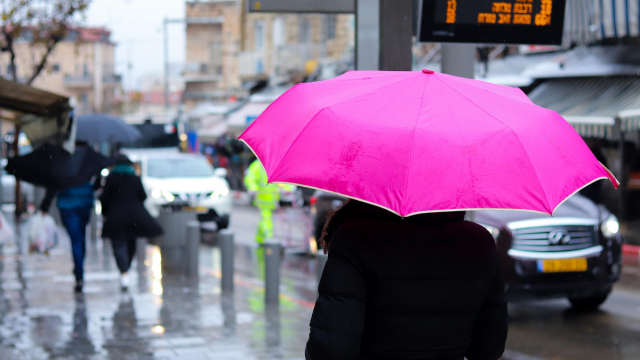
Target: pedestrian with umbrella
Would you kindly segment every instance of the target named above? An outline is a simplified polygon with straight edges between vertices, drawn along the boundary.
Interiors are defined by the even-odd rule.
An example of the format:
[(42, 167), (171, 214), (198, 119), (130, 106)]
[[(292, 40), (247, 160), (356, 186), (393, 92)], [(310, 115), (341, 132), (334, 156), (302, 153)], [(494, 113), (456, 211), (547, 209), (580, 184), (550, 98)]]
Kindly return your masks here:
[(144, 206), (144, 202), (147, 196), (140, 177), (136, 175), (132, 162), (124, 155), (120, 154), (116, 158), (116, 164), (107, 177), (100, 199), (104, 221), (102, 236), (111, 240), (116, 263), (121, 273), (121, 290), (126, 290), (130, 284), (127, 274), (136, 251), (136, 237), (152, 238), (162, 235), (163, 231), (160, 225), (148, 212)]
[(86, 249), (86, 229), (94, 203), (94, 190), (100, 186), (100, 171), (111, 165), (114, 161), (97, 153), (83, 142), (76, 142), (76, 149), (72, 155), (61, 147), (47, 144), (27, 155), (9, 159), (6, 169), (17, 178), (47, 188), (47, 192), (40, 206), (42, 212), (47, 213), (55, 196), (57, 195), (57, 204), (62, 222), (70, 237), (74, 264), (75, 292), (82, 292), (84, 281), (84, 261)]
[(319, 295), (310, 323), (311, 329), (305, 352), (306, 359), (320, 360), (415, 359), (464, 360), (498, 360), (503, 353), (507, 335), (507, 309), (504, 288), (493, 237), (483, 226), (464, 220), (465, 212), (478, 209), (528, 210), (550, 214), (571, 195), (598, 179), (609, 179), (616, 188), (619, 182), (600, 164), (574, 129), (557, 113), (534, 105), (521, 90), (422, 70), (418, 72), (352, 71), (331, 80), (297, 85), (275, 101), (241, 136), (265, 167), (269, 182), (280, 182), (311, 187), (341, 194), (353, 199), (329, 217), (320, 242), (329, 256), (318, 287)]

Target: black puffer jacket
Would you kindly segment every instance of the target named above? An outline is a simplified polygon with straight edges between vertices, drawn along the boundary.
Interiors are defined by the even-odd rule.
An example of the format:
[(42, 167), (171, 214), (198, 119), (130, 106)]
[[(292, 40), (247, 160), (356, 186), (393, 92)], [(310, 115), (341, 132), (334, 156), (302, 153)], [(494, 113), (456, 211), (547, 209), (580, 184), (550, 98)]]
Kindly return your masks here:
[(470, 360), (496, 360), (503, 354), (507, 333), (507, 309), (504, 288), (493, 238), (482, 226), (463, 220), (464, 212), (417, 215), (403, 219), (387, 211), (367, 204), (357, 203), (341, 221), (331, 238), (329, 256), (319, 286), (319, 294), (310, 324), (311, 330), (305, 353), (306, 359), (319, 360), (421, 359), (462, 360), (465, 356)]
[(102, 211), (105, 222), (103, 227), (102, 236), (107, 238), (116, 239), (129, 236), (150, 238), (162, 235), (163, 231), (161, 227), (158, 223), (148, 212), (144, 206), (144, 201), (146, 198), (146, 193), (139, 177), (132, 174), (120, 174), (113, 172), (107, 178), (100, 199), (102, 206)]

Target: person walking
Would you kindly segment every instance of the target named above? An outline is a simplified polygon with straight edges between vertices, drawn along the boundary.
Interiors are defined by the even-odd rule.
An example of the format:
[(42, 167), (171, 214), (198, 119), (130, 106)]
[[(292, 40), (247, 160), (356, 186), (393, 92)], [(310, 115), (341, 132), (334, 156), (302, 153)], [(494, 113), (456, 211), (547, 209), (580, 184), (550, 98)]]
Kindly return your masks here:
[(107, 177), (102, 193), (99, 198), (101, 202), (104, 221), (102, 236), (111, 240), (114, 256), (118, 267), (121, 273), (121, 286), (124, 291), (129, 287), (129, 280), (127, 274), (136, 251), (136, 237), (152, 238), (162, 235), (163, 231), (160, 225), (148, 212), (144, 206), (144, 202), (147, 196), (139, 176), (136, 175), (133, 165), (125, 155), (117, 155), (116, 164)]
[(251, 164), (247, 170), (247, 174), (244, 178), (245, 185), (248, 191), (254, 195), (254, 199), (253, 203), (260, 211), (260, 220), (255, 239), (259, 244), (263, 244), (265, 239), (274, 237), (273, 216), (273, 211), (278, 208), (279, 200), (279, 189), (278, 185), (268, 183), (266, 171), (260, 161), (256, 159)]
[(59, 192), (49, 187), (39, 209), (44, 213), (48, 213), (54, 198), (57, 193), (57, 200), (56, 204), (59, 210), (61, 220), (70, 238), (71, 242), (72, 255), (74, 264), (74, 274), (76, 282), (74, 291), (78, 293), (82, 292), (84, 281), (84, 261), (86, 250), (86, 228), (89, 221), (94, 204), (94, 190), (100, 186), (99, 178), (96, 178), (95, 183), (89, 182), (82, 185), (66, 189)]
[(450, 360), (498, 360), (504, 351), (507, 334), (507, 307), (503, 283), (493, 237), (483, 226), (464, 220), (465, 211), (420, 214), (402, 218), (386, 210), (360, 201), (350, 200), (330, 216), (324, 228), (321, 243), (329, 257), (319, 282), (319, 294), (310, 323), (310, 333), (305, 352), (306, 360), (332, 360), (415, 359)]

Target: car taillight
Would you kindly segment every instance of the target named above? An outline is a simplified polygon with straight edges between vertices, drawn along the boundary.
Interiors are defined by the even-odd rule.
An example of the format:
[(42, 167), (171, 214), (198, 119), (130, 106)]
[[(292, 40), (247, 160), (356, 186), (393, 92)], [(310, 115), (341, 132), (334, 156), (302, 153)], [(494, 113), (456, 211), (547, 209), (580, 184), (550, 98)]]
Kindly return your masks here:
[(317, 202), (317, 198), (316, 196), (312, 196), (309, 201), (310, 205), (315, 205)]

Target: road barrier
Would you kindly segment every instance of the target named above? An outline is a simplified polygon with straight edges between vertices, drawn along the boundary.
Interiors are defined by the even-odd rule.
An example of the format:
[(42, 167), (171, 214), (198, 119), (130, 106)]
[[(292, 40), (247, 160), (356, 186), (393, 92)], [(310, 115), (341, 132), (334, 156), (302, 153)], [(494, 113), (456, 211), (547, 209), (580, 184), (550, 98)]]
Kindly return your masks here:
[(228, 230), (221, 230), (218, 235), (219, 239), (219, 244), (221, 255), (221, 289), (224, 291), (232, 291), (234, 287), (233, 276), (234, 278), (234, 234)]
[(196, 221), (196, 212), (186, 211), (179, 211), (175, 212), (162, 212), (158, 218), (158, 221), (161, 225), (164, 231), (164, 235), (157, 239), (157, 244), (160, 248), (162, 259), (162, 270), (168, 274), (186, 274), (190, 272), (197, 275), (197, 264), (195, 272), (191, 269), (189, 263), (194, 261), (190, 259), (189, 250), (196, 251), (200, 241), (199, 230), (199, 226), (197, 233), (197, 245), (194, 245), (196, 235), (193, 234), (193, 230), (188, 231), (188, 224)]
[(265, 303), (270, 304), (279, 302), (280, 269), (282, 253), (282, 246), (279, 241), (272, 239), (268, 239), (264, 241), (265, 272)]
[(200, 235), (200, 223), (197, 221), (191, 221), (187, 223), (187, 231), (185, 259), (186, 276), (190, 276), (195, 277), (199, 275), (199, 257)]

